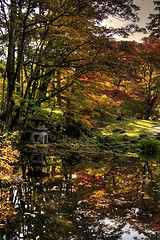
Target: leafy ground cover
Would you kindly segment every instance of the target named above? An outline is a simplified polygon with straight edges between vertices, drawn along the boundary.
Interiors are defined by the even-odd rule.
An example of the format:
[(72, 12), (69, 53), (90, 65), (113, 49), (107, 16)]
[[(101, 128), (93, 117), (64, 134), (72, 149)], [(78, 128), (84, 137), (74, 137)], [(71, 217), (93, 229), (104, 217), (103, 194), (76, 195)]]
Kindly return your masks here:
[(10, 181), (12, 178), (14, 173), (14, 169), (20, 155), (20, 153), (18, 150), (16, 145), (17, 145), (19, 137), (20, 137), (18, 133), (16, 132), (12, 133), (6, 133), (1, 135), (0, 138), (0, 154), (1, 152), (0, 161), (0, 183), (3, 182), (3, 183), (6, 182)]

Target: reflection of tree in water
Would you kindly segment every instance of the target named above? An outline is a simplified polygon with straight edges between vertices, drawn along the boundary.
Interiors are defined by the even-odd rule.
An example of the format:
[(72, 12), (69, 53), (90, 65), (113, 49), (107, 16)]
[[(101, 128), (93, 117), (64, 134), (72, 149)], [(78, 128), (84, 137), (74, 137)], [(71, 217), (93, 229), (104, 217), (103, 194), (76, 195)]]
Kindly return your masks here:
[(138, 187), (137, 186), (136, 198), (140, 206), (140, 210), (145, 213), (150, 212), (148, 213), (153, 213), (157, 211), (158, 210), (159, 200), (159, 192), (158, 179), (156, 179), (156, 175), (153, 172), (152, 167), (152, 163), (149, 164), (147, 161), (145, 164), (144, 162), (142, 169), (142, 173), (140, 177), (142, 179), (140, 179)]
[(37, 177), (44, 177), (49, 174), (46, 173), (48, 172), (44, 172), (44, 166), (47, 166), (46, 157), (46, 155), (42, 153), (43, 154), (25, 154), (23, 158), (22, 164), (22, 175), (24, 179), (30, 181), (30, 177), (32, 176)]
[[(8, 227), (6, 235), (7, 240), (15, 239), (14, 237), (25, 239), (30, 239), (30, 237), (34, 239), (59, 239), (60, 236), (64, 234), (67, 238), (67, 232), (72, 231), (72, 222), (68, 220), (69, 216), (69, 208), (66, 208), (64, 201), (65, 195), (59, 191), (52, 191), (52, 185), (45, 185), (41, 183), (37, 183), (37, 186), (30, 185), (29, 187), (25, 184), (18, 189), (18, 192), (12, 192), (12, 200), (15, 206), (17, 213), (16, 221), (8, 222)], [(49, 192), (46, 196), (46, 189)], [(40, 238), (37, 237), (40, 236)]]
[(23, 172), (23, 174), (27, 175), (26, 179), (30, 182), (22, 184), (18, 189), (12, 189), (10, 192), (10, 201), (14, 204), (17, 215), (15, 221), (8, 222), (8, 227), (5, 236), (7, 240), (16, 239), (46, 239), (55, 240), (62, 239), (70, 239), (71, 234), (76, 236), (81, 234), (81, 228), (80, 230), (72, 215), (75, 210), (77, 206), (77, 196), (75, 199), (74, 195), (78, 193), (73, 192), (71, 180), (71, 176), (63, 171), (58, 174), (55, 174), (55, 178), (51, 179), (45, 178), (40, 175), (40, 179), (39, 177), (32, 174), (30, 176), (30, 163)]
[[(12, 188), (9, 193), (10, 197), (9, 201), (14, 203), (16, 213), (15, 218), (9, 219), (7, 227), (4, 235), (6, 240), (13, 240), (17, 239), (26, 240), (34, 239), (57, 240), (83, 239), (100, 240), (106, 239), (119, 240), (124, 232), (124, 227), (130, 219), (125, 217), (129, 214), (134, 217), (130, 210), (134, 208), (142, 209), (141, 214), (147, 210), (150, 214), (151, 210), (150, 206), (158, 204), (158, 186), (157, 184), (158, 180), (152, 170), (152, 165), (145, 163), (142, 168), (121, 167), (113, 168), (101, 179), (107, 181), (103, 184), (90, 177), (88, 180), (90, 184), (86, 184), (83, 178), (86, 175), (81, 174), (81, 178), (73, 177), (74, 165), (70, 169), (64, 165), (63, 161), (55, 160), (50, 164), (45, 160), (43, 164), (42, 172), (49, 173), (47, 176), (28, 175), (28, 169), (29, 163), (26, 167), (25, 172), (27, 182), (23, 183), (19, 188)], [(145, 235), (150, 239), (157, 239), (153, 232), (146, 233), (145, 225), (139, 229), (139, 232), (143, 231)], [(143, 201), (145, 201), (146, 207), (142, 208)], [(114, 224), (109, 222), (113, 218)], [(108, 217), (108, 222), (103, 221)], [(138, 230), (138, 224), (135, 226)], [(51, 169), (50, 173), (47, 171)]]

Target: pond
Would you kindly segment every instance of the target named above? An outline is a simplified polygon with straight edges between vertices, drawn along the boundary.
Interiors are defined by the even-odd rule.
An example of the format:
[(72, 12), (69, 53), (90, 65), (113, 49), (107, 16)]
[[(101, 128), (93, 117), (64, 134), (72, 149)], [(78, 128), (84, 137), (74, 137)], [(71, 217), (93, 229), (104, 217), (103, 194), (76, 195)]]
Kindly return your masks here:
[(77, 153), (67, 153), (64, 155), (47, 156), (43, 154), (24, 155), (18, 170), (24, 181), (18, 184), (13, 184), (7, 188), (1, 188), (0, 193), (1, 214), (0, 219), (0, 239), (5, 240), (88, 240), (122, 240), (145, 239), (149, 240), (160, 239), (160, 200), (159, 196), (160, 190), (160, 164), (153, 160), (148, 161), (144, 161), (137, 156), (128, 155), (120, 156), (112, 154), (105, 154), (90, 156), (85, 155), (80, 157)]

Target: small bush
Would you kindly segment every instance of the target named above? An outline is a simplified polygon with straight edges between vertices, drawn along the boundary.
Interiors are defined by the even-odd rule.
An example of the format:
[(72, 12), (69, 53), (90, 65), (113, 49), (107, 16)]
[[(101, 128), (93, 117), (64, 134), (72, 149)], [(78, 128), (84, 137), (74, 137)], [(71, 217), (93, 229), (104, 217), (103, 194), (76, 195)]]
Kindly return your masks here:
[(64, 137), (62, 138), (57, 140), (57, 142), (62, 149), (69, 149), (70, 148), (70, 144), (71, 144), (69, 140), (69, 138), (65, 137), (67, 138)]
[(156, 139), (152, 139), (148, 138), (149, 139), (142, 139), (140, 143), (140, 148), (144, 154), (149, 155), (155, 155), (160, 154), (160, 141)]

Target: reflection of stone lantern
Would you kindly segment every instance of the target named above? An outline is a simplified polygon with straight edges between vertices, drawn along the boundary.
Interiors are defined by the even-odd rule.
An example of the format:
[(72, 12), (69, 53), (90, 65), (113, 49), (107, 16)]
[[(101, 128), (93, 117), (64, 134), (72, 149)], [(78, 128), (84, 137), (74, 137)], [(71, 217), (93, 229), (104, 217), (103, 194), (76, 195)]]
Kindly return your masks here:
[(38, 142), (42, 144), (48, 143), (48, 135), (46, 131), (47, 131), (47, 129), (44, 125), (43, 123), (43, 125), (39, 124), (37, 128), (35, 130), (31, 135), (31, 142), (34, 143), (34, 142)]

